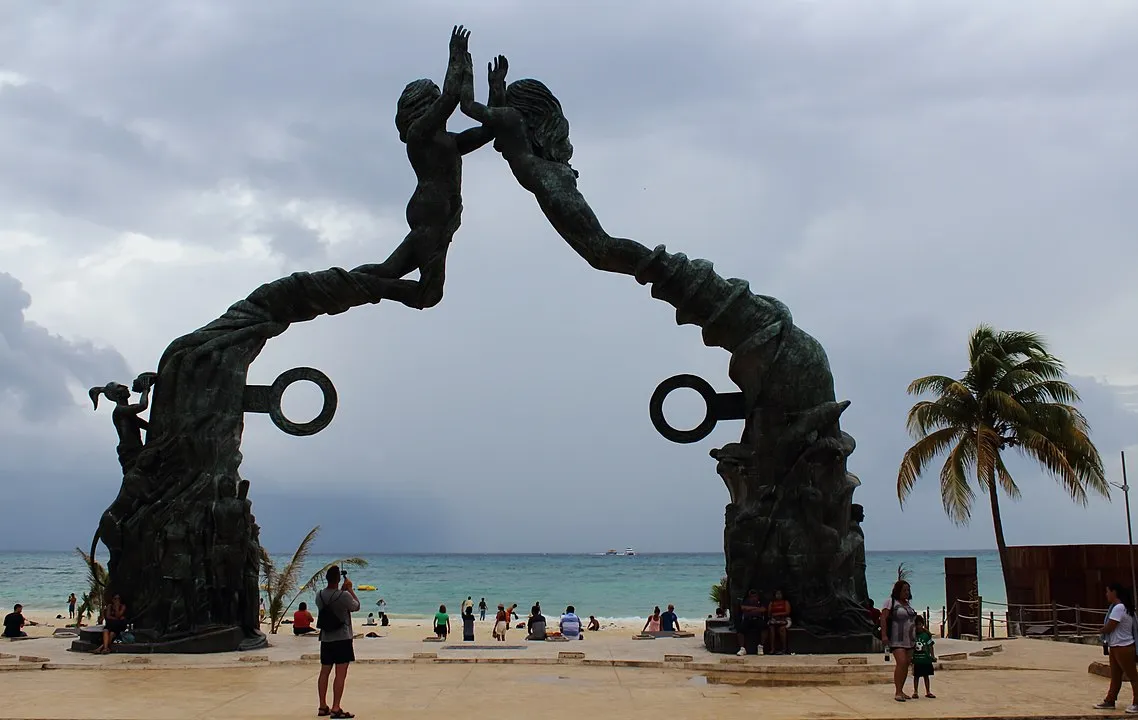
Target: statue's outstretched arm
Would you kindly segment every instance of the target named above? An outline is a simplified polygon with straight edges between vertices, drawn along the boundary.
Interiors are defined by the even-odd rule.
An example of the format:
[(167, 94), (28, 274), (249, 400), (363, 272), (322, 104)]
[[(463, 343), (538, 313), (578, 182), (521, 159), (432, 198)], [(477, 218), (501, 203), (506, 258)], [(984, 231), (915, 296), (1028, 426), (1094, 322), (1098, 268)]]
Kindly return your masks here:
[[(488, 64), (489, 96), (486, 108), (500, 107), (505, 104), (505, 78), (508, 66), (505, 56), (499, 55), (492, 63)], [(480, 148), (495, 138), (495, 131), (491, 126), (485, 124), (469, 129), (458, 134), (457, 141), (459, 152), (464, 155)], [(469, 84), (471, 97), (473, 95), (473, 76), (472, 63), (464, 58), (463, 77), (460, 95)]]
[(457, 25), (452, 31), (449, 62), (440, 97), (433, 102), (422, 116), (412, 124), (408, 131), (408, 138), (422, 138), (429, 137), (436, 132), (445, 131), (447, 121), (459, 104), (459, 95), (461, 90), (464, 62), (469, 35), (469, 31)]

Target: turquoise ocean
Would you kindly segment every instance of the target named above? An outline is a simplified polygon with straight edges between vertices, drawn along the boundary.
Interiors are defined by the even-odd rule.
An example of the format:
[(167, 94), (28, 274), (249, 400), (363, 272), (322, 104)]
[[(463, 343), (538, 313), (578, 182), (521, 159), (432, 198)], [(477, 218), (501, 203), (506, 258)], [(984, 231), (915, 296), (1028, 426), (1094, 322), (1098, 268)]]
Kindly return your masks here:
[[(655, 605), (674, 604), (681, 618), (703, 618), (715, 609), (708, 597), (710, 586), (723, 575), (724, 561), (721, 553), (693, 554), (644, 554), (632, 556), (564, 555), (363, 555), (369, 566), (349, 571), (356, 585), (375, 585), (377, 591), (359, 592), (365, 613), (382, 596), (392, 618), (416, 618), (429, 616), (443, 603), (453, 612), (468, 595), (477, 603), (483, 596), (492, 609), (499, 603), (517, 603), (523, 617), (535, 600), (551, 611), (572, 603), (580, 613), (607, 619), (645, 618)], [(867, 556), (867, 582), (876, 604), (887, 598), (901, 563), (910, 569), (915, 605), (930, 608), (935, 615), (945, 603), (944, 557), (977, 557), (979, 590), (986, 601), (1005, 602), (1002, 578), (996, 551), (869, 552)], [(0, 607), (7, 609), (17, 602), (38, 613), (65, 614), (68, 593), (85, 591), (85, 565), (75, 554), (62, 552), (0, 552)], [(306, 565), (305, 580), (337, 556), (313, 554)]]

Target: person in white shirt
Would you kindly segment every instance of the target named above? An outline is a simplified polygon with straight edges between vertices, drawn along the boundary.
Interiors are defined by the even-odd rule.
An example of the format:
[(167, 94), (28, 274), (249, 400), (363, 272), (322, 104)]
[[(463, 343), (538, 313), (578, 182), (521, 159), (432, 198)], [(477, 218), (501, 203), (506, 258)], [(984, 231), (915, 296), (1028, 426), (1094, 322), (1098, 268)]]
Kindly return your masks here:
[(571, 605), (566, 608), (565, 614), (561, 617), (559, 625), (563, 637), (570, 640), (574, 640), (581, 639), (581, 632), (582, 624), (580, 618), (576, 615), (574, 606)]
[(1108, 651), (1111, 676), (1109, 688), (1105, 698), (1094, 709), (1114, 709), (1121, 689), (1123, 676), (1130, 682), (1132, 690), (1132, 702), (1124, 712), (1131, 714), (1138, 714), (1138, 667), (1136, 669), (1134, 600), (1130, 590), (1115, 582), (1106, 588), (1106, 598), (1110, 608), (1104, 625), (1101, 631)]

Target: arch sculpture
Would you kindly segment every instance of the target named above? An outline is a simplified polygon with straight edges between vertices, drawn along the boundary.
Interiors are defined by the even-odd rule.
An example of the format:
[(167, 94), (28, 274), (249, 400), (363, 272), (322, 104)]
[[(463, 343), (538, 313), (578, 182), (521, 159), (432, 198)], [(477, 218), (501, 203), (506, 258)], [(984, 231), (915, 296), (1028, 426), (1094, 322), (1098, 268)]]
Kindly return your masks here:
[[(705, 343), (731, 352), (729, 375), (740, 392), (719, 395), (702, 379), (681, 375), (663, 382), (649, 404), (652, 421), (667, 439), (691, 443), (704, 437), (718, 420), (743, 419), (742, 439), (711, 452), (729, 492), (724, 537), (729, 594), (736, 602), (750, 588), (768, 592), (780, 587), (794, 603), (796, 627), (818, 638), (865, 639), (872, 632), (861, 605), (865, 594), (863, 537), (851, 498), (859, 480), (845, 469), (855, 441), (840, 430), (839, 419), (849, 402), (836, 402), (828, 360), (821, 344), (794, 324), (788, 308), (776, 299), (752, 293), (746, 280), (721, 278), (710, 263), (607, 234), (578, 189), (566, 119), (556, 98), (542, 82), (525, 78), (506, 85), (507, 60), (501, 55), (490, 64), (488, 102), (476, 102), (467, 31), (459, 26), (452, 31), (448, 68), (442, 89), (428, 79), (409, 83), (399, 100), (395, 123), (419, 182), (406, 210), (411, 232), (385, 262), (355, 268), (296, 273), (260, 286), (213, 322), (173, 341), (161, 356), (156, 373), (144, 373), (133, 383), (140, 402), (131, 405), (129, 389), (114, 383), (91, 391), (113, 401), (123, 478), (119, 494), (103, 514), (92, 547), (100, 540), (108, 547), (110, 587), (127, 601), (139, 640), (151, 643), (151, 650), (206, 651), (254, 647), (263, 641), (258, 622), (259, 531), (239, 472), (244, 412), (268, 412), (283, 431), (299, 435), (320, 431), (335, 414), (336, 392), (326, 375), (308, 367), (287, 371), (270, 387), (246, 385), (247, 370), (267, 341), (297, 323), (385, 300), (423, 309), (442, 300), (447, 249), (461, 221), (461, 157), (492, 141), (521, 185), (531, 192), (554, 229), (592, 268), (631, 276), (676, 309), (677, 323), (700, 325)], [(708, 418), (693, 431), (670, 428), (661, 411), (664, 395), (681, 385), (695, 387), (708, 401)], [(283, 388), (297, 380), (312, 380), (324, 391), (324, 409), (314, 421), (298, 426), (279, 412)], [(460, 133), (447, 132), (446, 120), (459, 108), (479, 125)], [(138, 417), (150, 401), (149, 422)], [(417, 268), (419, 280), (404, 279)]]

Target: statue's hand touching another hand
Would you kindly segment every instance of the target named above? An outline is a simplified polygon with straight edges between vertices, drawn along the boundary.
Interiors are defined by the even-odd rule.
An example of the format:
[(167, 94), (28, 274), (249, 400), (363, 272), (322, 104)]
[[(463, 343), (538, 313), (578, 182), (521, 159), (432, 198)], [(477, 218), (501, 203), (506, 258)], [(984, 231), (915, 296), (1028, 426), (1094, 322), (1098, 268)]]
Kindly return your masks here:
[(452, 57), (461, 58), (462, 54), (467, 53), (470, 31), (465, 29), (462, 25), (457, 25), (453, 27), (450, 42), (450, 50)]
[(488, 79), (491, 86), (499, 84), (504, 84), (508, 68), (508, 63), (507, 58), (503, 55), (499, 55), (490, 63), (488, 63)]

